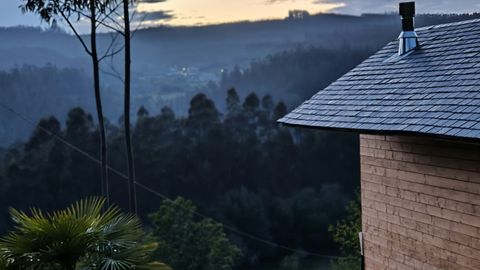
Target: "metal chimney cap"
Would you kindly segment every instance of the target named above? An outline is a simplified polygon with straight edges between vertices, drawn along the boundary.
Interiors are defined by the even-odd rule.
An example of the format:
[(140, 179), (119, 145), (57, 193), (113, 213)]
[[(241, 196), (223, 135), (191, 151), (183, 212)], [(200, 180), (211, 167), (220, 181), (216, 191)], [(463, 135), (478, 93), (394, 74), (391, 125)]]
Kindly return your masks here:
[(399, 49), (398, 54), (402, 55), (417, 48), (419, 44), (417, 35), (415, 31), (414, 23), (415, 9), (415, 2), (404, 2), (399, 4), (399, 11), (402, 18), (402, 31), (399, 37)]
[(399, 4), (399, 12), (402, 17), (414, 17), (415, 15), (415, 2), (403, 2)]

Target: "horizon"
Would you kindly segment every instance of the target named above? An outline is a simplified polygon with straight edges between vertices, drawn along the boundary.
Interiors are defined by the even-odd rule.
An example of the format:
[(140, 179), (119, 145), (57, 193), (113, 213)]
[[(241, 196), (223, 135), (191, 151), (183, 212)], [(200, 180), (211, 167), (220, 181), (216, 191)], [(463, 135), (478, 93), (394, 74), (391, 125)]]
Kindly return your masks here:
[[(312, 14), (322, 14), (351, 15), (358, 16), (364, 14), (384, 14), (397, 12), (399, 0), (372, 0), (359, 2), (354, 0), (251, 0), (222, 2), (221, 0), (209, 0), (197, 1), (192, 3), (187, 0), (145, 0), (138, 3), (136, 11), (142, 19), (137, 19), (137, 23), (146, 28), (161, 26), (195, 26), (214, 25), (243, 22), (252, 22), (284, 19), (288, 17), (288, 12), (292, 10), (304, 10)], [(473, 13), (480, 11), (480, 4), (473, 0), (465, 0), (457, 1), (453, 4), (448, 1), (427, 0), (418, 2), (417, 14), (435, 14), (442, 13), (446, 14)], [(0, 11), (0, 27), (29, 26), (46, 28), (47, 24), (41, 23), (35, 14), (22, 14), (17, 5), (22, 1), (9, 1)], [(83, 33), (88, 32), (87, 24), (80, 21), (78, 25)]]
[[(286, 16), (279, 18), (261, 18), (253, 20), (242, 20), (232, 21), (218, 22), (207, 24), (182, 25), (164, 24), (160, 24), (144, 25), (136, 29), (134, 31), (162, 28), (194, 28), (211, 27), (234, 24), (251, 23), (257, 23), (279, 21), (284, 21), (289, 19), (288, 14)], [(309, 13), (309, 16), (312, 17), (326, 15), (350, 17), (375, 16), (394, 16), (397, 14), (394, 12), (372, 13), (352, 14), (343, 13), (326, 12), (321, 12), (317, 13)], [(16, 29), (14, 28), (37, 29), (43, 31), (48, 31), (51, 26), (44, 23), (37, 25), (33, 25), (23, 24), (4, 26), (0, 25), (0, 29)], [(468, 15), (479, 14), (480, 12), (464, 13), (458, 13), (453, 12), (449, 13), (422, 13), (416, 14), (417, 16), (426, 15)], [(65, 34), (73, 34), (68, 27), (61, 27)], [(99, 33), (108, 33), (109, 31), (104, 29), (100, 29)], [(85, 35), (90, 32), (86, 31), (79, 31), (81, 35)]]

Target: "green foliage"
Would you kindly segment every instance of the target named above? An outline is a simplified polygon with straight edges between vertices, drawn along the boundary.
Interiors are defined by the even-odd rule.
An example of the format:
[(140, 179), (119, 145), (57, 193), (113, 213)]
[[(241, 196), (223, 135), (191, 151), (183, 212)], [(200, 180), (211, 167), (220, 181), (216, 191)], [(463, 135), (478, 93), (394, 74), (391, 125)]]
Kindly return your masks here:
[(7, 260), (4, 256), (0, 256), (0, 270), (7, 270), (8, 268), (7, 266), (8, 262), (7, 264)]
[[(234, 190), (227, 192), (222, 200), (222, 211), (221, 216), (223, 221), (227, 224), (235, 224), (235, 227), (251, 235), (260, 236), (264, 239), (272, 241), (270, 232), (271, 226), (269, 219), (268, 220), (265, 204), (260, 196), (250, 191), (247, 188), (243, 187), (238, 190)], [(242, 250), (244, 260), (251, 264), (257, 262), (261, 257), (271, 255), (264, 244), (250, 239), (236, 238), (235, 242)]]
[(298, 255), (290, 255), (292, 256), (288, 256), (283, 259), (280, 265), (280, 270), (299, 270), (300, 268), (300, 260)]
[(340, 258), (332, 262), (332, 270), (361, 270), (361, 257), (357, 256), (350, 255), (343, 258)]
[(175, 269), (190, 270), (228, 270), (233, 269), (241, 253), (239, 249), (230, 243), (223, 230), (223, 226), (215, 221), (208, 219), (197, 220), (193, 213), (196, 209), (192, 202), (178, 197), (175, 201), (164, 201), (160, 207), (160, 210), (150, 216), (153, 226), (153, 237), (157, 240), (159, 245), (155, 253), (160, 260), (164, 261), (170, 265)]
[(135, 216), (121, 213), (118, 207), (110, 207), (104, 211), (104, 199), (92, 198), (86, 200), (82, 200), (65, 209), (46, 214), (37, 208), (32, 209), (30, 214), (13, 209), (11, 211), (11, 216), (17, 227), (6, 236), (0, 240), (0, 269), (52, 269), (73, 269), (80, 268), (110, 270), (149, 269), (165, 270), (170, 269), (162, 264), (150, 263), (150, 255), (153, 250), (153, 245), (146, 245), (141, 242), (144, 235), (140, 222)]
[[(191, 199), (202, 212), (229, 226), (286, 246), (313, 251), (332, 250), (336, 248), (331, 237), (328, 237), (328, 225), (342, 218), (344, 214), (343, 208), (353, 195), (352, 186), (358, 185), (358, 140), (355, 135), (330, 133), (307, 130), (288, 129), (278, 125), (275, 120), (287, 111), (284, 104), (268, 96), (240, 98), (233, 89), (228, 93), (231, 110), (223, 115), (219, 113), (217, 105), (205, 95), (199, 95), (193, 100), (188, 115), (177, 115), (168, 107), (158, 109), (141, 110), (132, 134), (135, 148), (137, 178), (140, 182), (173, 198), (180, 196)], [(43, 137), (38, 129), (26, 144), (13, 145), (5, 151), (0, 177), (2, 182), (0, 190), (0, 218), (7, 214), (7, 204), (23, 211), (33, 204), (45, 212), (65, 206), (72, 200), (96, 194), (101, 190), (98, 183), (99, 165), (50, 136)], [(64, 122), (49, 118), (40, 124), (54, 128), (62, 136), (92, 156), (98, 158), (98, 132), (90, 115), (82, 109), (73, 108)], [(263, 260), (284, 257), (280, 249), (236, 235), (230, 234), (231, 241), (242, 250), (243, 256), (238, 265), (253, 267)], [(108, 126), (109, 142), (109, 165), (118, 170), (125, 168), (123, 134), (121, 126), (111, 122)], [(158, 211), (158, 198), (144, 190), (138, 189), (139, 217), (146, 218), (148, 214)], [(111, 193), (116, 202), (123, 206), (128, 204), (123, 179), (111, 173)], [(0, 219), (0, 230), (4, 233), (11, 225)], [(57, 122), (62, 123), (59, 130)]]
[(357, 198), (349, 203), (347, 207), (347, 217), (336, 223), (336, 225), (330, 225), (329, 230), (332, 233), (334, 241), (339, 245), (343, 255), (347, 257), (341, 258), (332, 263), (333, 270), (360, 270), (361, 265), (359, 237), (359, 232), (361, 232), (361, 210), (360, 195), (357, 195)]
[(94, 3), (96, 8), (101, 11), (105, 12), (106, 8), (116, 3), (115, 0), (103, 0), (87, 1), (55, 0), (48, 1), (40, 0), (21, 0), (22, 2), (21, 9), (23, 13), (29, 12), (38, 14), (42, 20), (48, 23), (53, 22), (57, 19), (67, 19), (72, 17), (78, 21), (82, 16), (88, 19), (88, 15), (84, 15), (84, 12), (90, 7), (90, 3)]

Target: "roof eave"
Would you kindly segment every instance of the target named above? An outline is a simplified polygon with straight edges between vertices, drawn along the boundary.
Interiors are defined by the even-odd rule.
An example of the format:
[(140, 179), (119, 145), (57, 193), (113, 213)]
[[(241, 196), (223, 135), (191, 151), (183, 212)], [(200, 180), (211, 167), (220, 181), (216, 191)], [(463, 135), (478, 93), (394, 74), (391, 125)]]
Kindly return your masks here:
[(480, 138), (458, 136), (428, 133), (412, 131), (384, 130), (362, 129), (331, 127), (320, 126), (297, 124), (285, 122), (281, 119), (277, 121), (280, 125), (288, 127), (296, 127), (316, 130), (333, 131), (349, 133), (353, 133), (373, 135), (388, 135), (392, 136), (396, 135), (413, 136), (419, 136), (430, 137), (438, 139), (452, 140), (464, 142), (469, 143), (473, 143), (477, 144), (480, 143)]

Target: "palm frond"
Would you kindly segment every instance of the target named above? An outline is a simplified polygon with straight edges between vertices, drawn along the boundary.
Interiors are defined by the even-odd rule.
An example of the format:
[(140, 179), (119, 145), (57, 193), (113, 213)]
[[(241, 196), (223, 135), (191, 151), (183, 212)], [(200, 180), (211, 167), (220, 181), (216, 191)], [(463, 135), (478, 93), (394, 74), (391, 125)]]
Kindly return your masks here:
[(138, 267), (138, 269), (147, 270), (172, 270), (169, 266), (163, 263), (157, 262), (152, 262)]
[(75, 203), (63, 210), (56, 211), (50, 214), (44, 214), (41, 210), (33, 208), (29, 214), (11, 208), (11, 214), (16, 229), (0, 240), (0, 270), (13, 269), (70, 269), (76, 265), (88, 269), (117, 270), (143, 269), (170, 270), (160, 263), (150, 263), (150, 254), (155, 249), (155, 245), (143, 245), (141, 242), (144, 237), (143, 229), (139, 220), (136, 216), (122, 213), (118, 207), (110, 207), (103, 212), (105, 199), (92, 197)]

